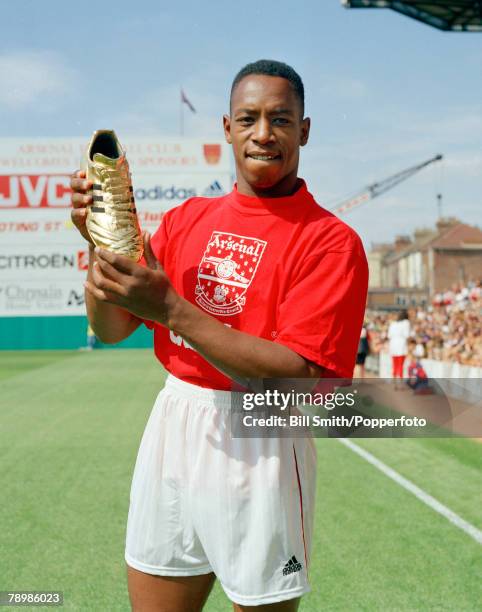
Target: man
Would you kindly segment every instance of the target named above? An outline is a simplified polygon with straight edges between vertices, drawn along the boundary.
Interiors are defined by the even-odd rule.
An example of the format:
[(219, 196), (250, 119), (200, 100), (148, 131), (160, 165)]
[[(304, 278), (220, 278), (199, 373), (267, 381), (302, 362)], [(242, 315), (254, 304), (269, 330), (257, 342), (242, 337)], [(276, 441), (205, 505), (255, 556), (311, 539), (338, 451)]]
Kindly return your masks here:
[[(152, 239), (145, 235), (145, 267), (93, 246), (85, 288), (88, 317), (98, 337), (105, 342), (119, 342), (144, 322), (154, 330), (156, 356), (171, 374), (155, 404), (142, 440), (133, 477), (127, 532), (126, 555), (129, 591), (133, 610), (193, 611), (202, 609), (216, 576), (237, 610), (296, 611), (300, 596), (309, 590), (308, 578), (315, 486), (315, 449), (310, 438), (232, 438), (229, 433), (230, 395), (233, 380), (248, 387), (253, 379), (351, 377), (364, 313), (367, 284), (367, 263), (359, 237), (335, 216), (318, 206), (298, 175), (299, 149), (308, 142), (310, 119), (304, 117), (304, 93), (302, 81), (294, 70), (281, 62), (261, 60), (243, 68), (233, 80), (229, 113), (223, 119), (226, 139), (233, 147), (238, 182), (231, 193), (220, 198), (193, 198), (165, 214), (162, 224)], [(85, 209), (92, 202), (87, 181), (79, 172), (72, 181), (73, 220), (85, 238)]]

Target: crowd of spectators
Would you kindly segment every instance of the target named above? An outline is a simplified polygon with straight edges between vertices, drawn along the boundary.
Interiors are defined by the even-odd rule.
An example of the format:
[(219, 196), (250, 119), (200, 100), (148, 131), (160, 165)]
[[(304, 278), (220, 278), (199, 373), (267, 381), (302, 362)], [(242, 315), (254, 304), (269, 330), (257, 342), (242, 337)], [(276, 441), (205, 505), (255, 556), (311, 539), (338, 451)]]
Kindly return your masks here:
[[(435, 295), (431, 306), (408, 309), (410, 327), (409, 350), (417, 357), (453, 362), (457, 362), (461, 364), (482, 367), (482, 289), (481, 282), (472, 282), (465, 286), (456, 286), (449, 290)], [(391, 321), (395, 320), (399, 314), (376, 311), (366, 311), (366, 326), (369, 334), (371, 354), (388, 348), (388, 329)]]

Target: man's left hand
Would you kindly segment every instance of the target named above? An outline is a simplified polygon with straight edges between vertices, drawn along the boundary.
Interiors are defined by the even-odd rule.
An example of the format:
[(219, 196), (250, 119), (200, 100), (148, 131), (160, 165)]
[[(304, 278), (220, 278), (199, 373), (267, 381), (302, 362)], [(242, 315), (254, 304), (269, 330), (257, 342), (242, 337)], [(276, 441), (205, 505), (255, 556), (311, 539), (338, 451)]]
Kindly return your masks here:
[(140, 318), (159, 322), (167, 326), (170, 313), (180, 298), (173, 288), (164, 270), (152, 251), (149, 234), (145, 232), (143, 236), (146, 267), (134, 262), (126, 257), (96, 247), (95, 251), (96, 257), (92, 277), (93, 282), (85, 281), (84, 286), (97, 300), (117, 305), (129, 311)]

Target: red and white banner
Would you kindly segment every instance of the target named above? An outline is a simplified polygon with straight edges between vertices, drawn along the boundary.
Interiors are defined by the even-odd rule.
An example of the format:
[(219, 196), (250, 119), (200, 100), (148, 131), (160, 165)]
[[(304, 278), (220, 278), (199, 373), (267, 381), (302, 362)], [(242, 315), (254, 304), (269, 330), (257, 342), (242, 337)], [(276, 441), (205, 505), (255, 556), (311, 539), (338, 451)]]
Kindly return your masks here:
[[(83, 300), (73, 295), (82, 296), (87, 258), (84, 241), (70, 220), (70, 175), (80, 164), (80, 158), (87, 143), (87, 139), (0, 139), (0, 316), (57, 315), (77, 315), (86, 313)], [(125, 143), (132, 174), (135, 200), (141, 227), (153, 233), (159, 226), (164, 212), (195, 196), (217, 197), (229, 192), (232, 187), (229, 147), (226, 143), (173, 139), (159, 140), (132, 140)]]

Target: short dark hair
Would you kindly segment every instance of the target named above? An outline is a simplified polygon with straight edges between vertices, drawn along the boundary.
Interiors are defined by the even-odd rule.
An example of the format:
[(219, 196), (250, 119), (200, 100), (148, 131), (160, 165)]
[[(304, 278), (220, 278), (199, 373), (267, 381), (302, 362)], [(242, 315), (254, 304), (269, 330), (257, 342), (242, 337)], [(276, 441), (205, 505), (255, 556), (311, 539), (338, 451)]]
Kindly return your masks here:
[(302, 116), (304, 113), (304, 86), (301, 78), (293, 68), (285, 63), (274, 60), (261, 59), (246, 65), (238, 72), (233, 81), (230, 94), (230, 101), (236, 87), (242, 79), (250, 75), (264, 75), (284, 78), (289, 81), (293, 89), (301, 104)]

